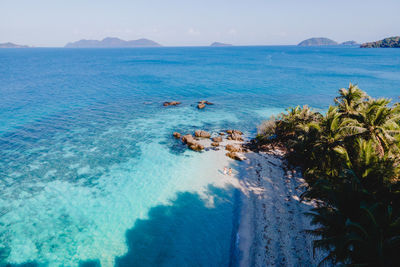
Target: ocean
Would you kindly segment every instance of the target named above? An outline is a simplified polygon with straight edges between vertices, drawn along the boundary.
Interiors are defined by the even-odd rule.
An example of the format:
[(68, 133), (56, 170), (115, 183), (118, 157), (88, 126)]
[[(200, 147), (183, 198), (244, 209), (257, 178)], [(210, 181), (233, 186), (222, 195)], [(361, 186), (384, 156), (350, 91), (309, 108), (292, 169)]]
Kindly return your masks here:
[[(214, 133), (232, 128), (242, 130), (247, 138), (254, 138), (259, 123), (291, 106), (308, 104), (317, 110), (325, 110), (339, 89), (353, 82), (373, 97), (387, 97), (397, 101), (400, 94), (400, 49), (362, 49), (351, 47), (317, 47), (267, 46), (263, 47), (181, 47), (118, 49), (66, 49), (56, 48), (0, 49), (0, 266), (236, 266), (238, 262), (237, 233), (241, 203), (239, 191), (221, 179), (221, 169), (227, 164), (235, 170), (241, 168), (241, 163), (228, 161), (208, 151), (200, 153), (188, 150), (171, 136), (173, 132), (190, 133), (199, 128)], [(196, 102), (204, 99), (215, 103), (202, 110), (196, 109)], [(163, 107), (163, 101), (182, 101), (178, 107)]]

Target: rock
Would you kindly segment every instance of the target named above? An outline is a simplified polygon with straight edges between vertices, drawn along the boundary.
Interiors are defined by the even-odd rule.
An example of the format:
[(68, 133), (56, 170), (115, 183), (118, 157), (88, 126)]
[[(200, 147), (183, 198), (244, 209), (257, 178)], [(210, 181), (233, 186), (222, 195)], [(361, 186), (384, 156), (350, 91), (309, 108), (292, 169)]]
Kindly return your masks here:
[(178, 139), (181, 137), (181, 134), (177, 132), (175, 132), (174, 131), (173, 136)]
[(241, 135), (238, 134), (234, 132), (234, 134), (233, 132), (230, 136), (231, 140), (242, 141), (244, 141)]
[(197, 105), (198, 110), (199, 109), (203, 109), (205, 106), (205, 104), (203, 103), (201, 103)]
[(219, 145), (219, 143), (217, 142), (213, 142), (212, 141), (211, 146), (218, 147)]
[(205, 104), (210, 105), (214, 105), (214, 103), (204, 100), (202, 100), (197, 103), (199, 104)]
[(228, 138), (226, 139), (231, 140), (240, 141), (244, 141), (241, 135), (243, 135), (243, 133), (241, 131), (237, 130), (227, 130)]
[(197, 143), (190, 145), (189, 148), (195, 151), (200, 151), (204, 149), (204, 146), (198, 143)]
[(181, 102), (176, 101), (173, 101), (169, 102), (165, 102), (164, 101), (163, 106), (175, 106), (181, 104)]
[(226, 134), (224, 132), (220, 132), (219, 135), (224, 136)]
[(216, 137), (213, 137), (212, 140), (214, 142), (222, 142), (222, 137), (220, 136)]
[(195, 136), (197, 137), (206, 138), (210, 138), (211, 134), (208, 132), (201, 130), (196, 130), (195, 132)]
[(246, 160), (246, 157), (243, 155), (236, 152), (229, 152), (225, 154), (227, 155), (225, 156), (227, 156), (235, 160), (237, 160), (241, 161)]
[(230, 130), (225, 131), (229, 134), (232, 134), (243, 135), (243, 133), (241, 131), (232, 129)]
[(182, 142), (188, 145), (189, 146), (196, 144), (197, 144), (196, 140), (194, 138), (191, 134), (188, 134), (186, 135), (181, 138)]
[(242, 147), (238, 145), (233, 144), (229, 144), (227, 145), (226, 145), (225, 149), (231, 152), (239, 152), (243, 151)]

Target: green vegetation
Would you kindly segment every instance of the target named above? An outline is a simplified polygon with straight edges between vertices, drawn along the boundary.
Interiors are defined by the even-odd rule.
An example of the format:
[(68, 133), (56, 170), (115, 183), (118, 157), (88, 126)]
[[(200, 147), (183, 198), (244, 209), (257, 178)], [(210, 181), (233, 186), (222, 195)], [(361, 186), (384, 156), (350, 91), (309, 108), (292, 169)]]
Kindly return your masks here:
[(382, 40), (374, 42), (365, 43), (361, 45), (361, 48), (400, 48), (400, 36), (396, 36), (398, 37), (392, 37), (386, 38)]
[(291, 108), (286, 112), (260, 126), (257, 141), (260, 146), (271, 143), (283, 146), (288, 150), (287, 156), (289, 163), (302, 167), (304, 177), (309, 185), (308, 190), (302, 195), (303, 199), (314, 200), (317, 206), (308, 214), (316, 228), (306, 232), (317, 237), (314, 243), (314, 249), (322, 249), (328, 253), (320, 264), (341, 264), (355, 266), (396, 266), (400, 261), (400, 126), (400, 103), (393, 104), (387, 99), (373, 99), (355, 85), (350, 84), (349, 88), (339, 90), (339, 96), (335, 98), (335, 105), (330, 106), (325, 115), (314, 111), (307, 106)]

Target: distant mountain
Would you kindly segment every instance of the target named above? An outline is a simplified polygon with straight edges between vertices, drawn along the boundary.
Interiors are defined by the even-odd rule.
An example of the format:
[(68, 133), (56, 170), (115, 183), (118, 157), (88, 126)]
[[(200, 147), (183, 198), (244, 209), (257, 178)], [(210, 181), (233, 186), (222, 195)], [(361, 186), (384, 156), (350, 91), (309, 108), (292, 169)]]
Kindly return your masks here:
[(400, 48), (400, 36), (396, 36), (398, 37), (392, 37), (386, 38), (382, 40), (374, 42), (363, 43), (360, 47), (363, 48)]
[(6, 42), (8, 43), (0, 43), (0, 48), (28, 48), (28, 46), (15, 44), (10, 42)]
[(209, 46), (215, 47), (219, 47), (232, 46), (232, 44), (222, 43), (218, 42), (214, 42)]
[(350, 46), (357, 46), (361, 45), (359, 44), (355, 41), (347, 41), (342, 43), (339, 45)]
[(122, 48), (143, 47), (157, 47), (161, 46), (161, 45), (151, 40), (147, 39), (142, 39), (127, 41), (117, 38), (107, 37), (100, 41), (98, 40), (85, 40), (85, 39), (75, 42), (69, 43), (64, 46), (67, 48)]
[(320, 37), (318, 38), (311, 38), (303, 41), (298, 44), (298, 46), (325, 46), (334, 45), (338, 45), (338, 43), (332, 40), (327, 38)]

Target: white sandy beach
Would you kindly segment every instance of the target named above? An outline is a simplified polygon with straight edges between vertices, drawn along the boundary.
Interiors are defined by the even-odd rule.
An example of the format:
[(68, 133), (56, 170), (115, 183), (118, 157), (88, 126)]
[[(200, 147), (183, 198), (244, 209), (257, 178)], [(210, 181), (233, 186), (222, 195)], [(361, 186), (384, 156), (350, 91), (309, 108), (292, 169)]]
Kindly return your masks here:
[(240, 266), (316, 266), (319, 260), (313, 258), (312, 237), (301, 231), (305, 229), (310, 229), (309, 219), (303, 214), (311, 208), (311, 204), (298, 201), (303, 189), (304, 181), (296, 171), (286, 170), (284, 161), (277, 150), (274, 154), (258, 153), (248, 153), (245, 168), (240, 173), (241, 186), (244, 193), (239, 230), (238, 234), (240, 255)]

